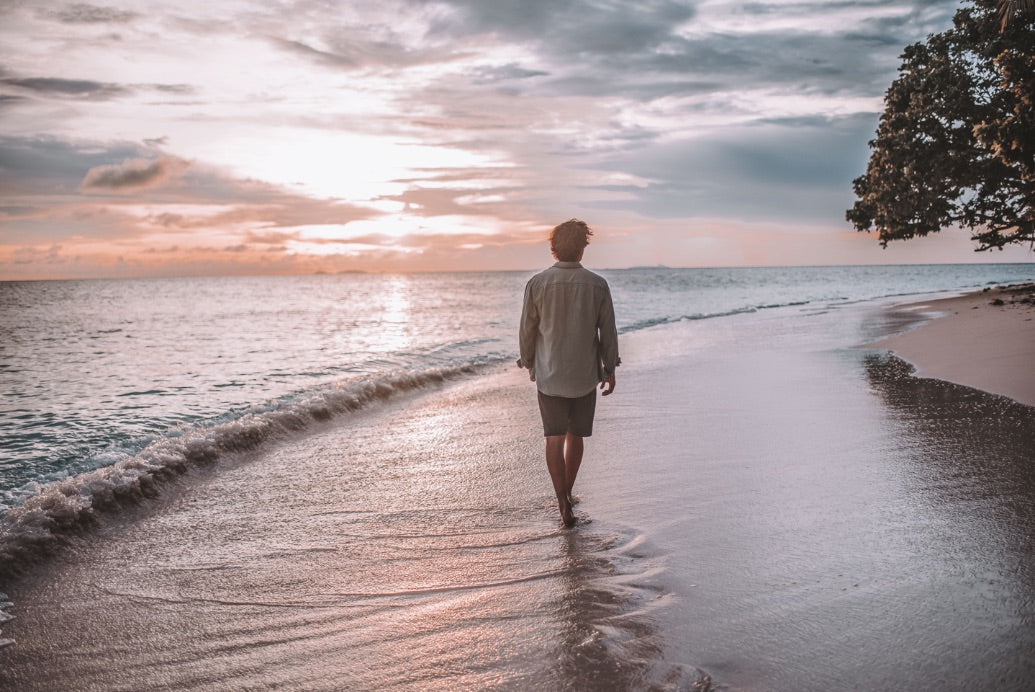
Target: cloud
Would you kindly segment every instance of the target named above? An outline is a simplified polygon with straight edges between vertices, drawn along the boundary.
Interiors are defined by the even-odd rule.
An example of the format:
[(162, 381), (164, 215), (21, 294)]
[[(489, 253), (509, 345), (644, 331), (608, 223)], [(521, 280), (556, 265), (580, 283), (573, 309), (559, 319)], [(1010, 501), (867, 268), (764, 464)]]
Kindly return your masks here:
[(64, 260), (61, 255), (62, 246), (55, 244), (46, 249), (35, 247), (25, 247), (19, 248), (12, 253), (12, 263), (16, 265), (61, 264)]
[(188, 95), (193, 94), (197, 91), (194, 86), (187, 84), (168, 84), (157, 83), (145, 86), (158, 91), (178, 95)]
[(85, 3), (72, 3), (61, 9), (39, 12), (43, 16), (68, 24), (126, 23), (131, 21), (137, 17), (137, 13), (108, 6), (97, 6)]
[(548, 76), (550, 73), (546, 71), (526, 69), (515, 63), (511, 63), (501, 66), (489, 66), (479, 67), (472, 76), (473, 84), (498, 84), (502, 82), (509, 82), (515, 80), (523, 80), (538, 77)]
[(867, 153), (865, 143), (876, 124), (876, 115), (862, 114), (828, 119), (805, 118), (761, 122), (708, 137), (673, 143), (660, 143), (600, 158), (594, 168), (626, 172), (651, 182), (644, 186), (625, 186), (623, 199), (588, 203), (591, 208), (624, 209), (654, 218), (730, 218), (779, 222), (840, 223), (840, 213), (850, 201), (850, 180), (864, 167)]
[[(142, 88), (174, 95), (189, 95), (195, 93), (195, 87), (188, 84), (168, 84), (162, 83), (140, 84), (121, 84), (84, 79), (73, 79), (50, 77), (11, 78), (0, 79), (0, 84), (2, 84), (29, 92), (34, 95), (48, 97), (71, 98), (92, 101), (103, 101), (130, 96)], [(20, 97), (10, 96), (11, 100)]]
[(666, 0), (638, 3), (620, 3), (586, 0), (571, 2), (481, 2), (477, 0), (456, 0), (435, 4), (446, 9), (430, 25), (428, 35), (457, 43), (483, 36), (523, 46), (533, 45), (540, 67), (554, 78), (542, 81), (539, 93), (626, 97), (645, 101), (672, 95), (783, 85), (820, 90), (826, 93), (881, 93), (893, 71), (902, 46), (944, 26), (954, 9), (924, 0), (914, 2), (750, 3), (691, 3)]
[(0, 80), (0, 83), (44, 95), (71, 97), (95, 100), (104, 100), (127, 95), (132, 91), (123, 85), (90, 80), (37, 77), (32, 78), (7, 78)]
[[(0, 136), (0, 245), (61, 243), (72, 255), (85, 243), (165, 248), (251, 257), (241, 246), (326, 256), (350, 237), (349, 262), (360, 249), (405, 247), (428, 268), (461, 266), (476, 245), (507, 267), (542, 219), (562, 219), (587, 210), (649, 236), (663, 226), (679, 232), (704, 218), (841, 229), (853, 178), (863, 170), (882, 95), (895, 73), (902, 47), (947, 26), (956, 4), (935, 0), (643, 0), (385, 0), (341, 6), (321, 0), (287, 0), (275, 3), (187, 3), (153, 6), (96, 0), (100, 3), (10, 4), (0, 35), (19, 61), (0, 68), (0, 108), (12, 136)], [(351, 138), (385, 145), (351, 150), (340, 143)], [(724, 247), (747, 241), (726, 233)], [(629, 254), (629, 263), (653, 263)]]
[(388, 36), (380, 37), (371, 34), (371, 27), (338, 26), (324, 30), (318, 40), (323, 46), (315, 46), (312, 38), (304, 40), (274, 36), (267, 38), (272, 44), (287, 52), (320, 65), (338, 69), (354, 69), (370, 67), (400, 68), (454, 61), (469, 53), (465, 51), (457, 51), (455, 46), (446, 45), (440, 46), (411, 45), (403, 38), (388, 32)]
[(214, 167), (169, 156), (153, 147), (135, 143), (105, 143), (90, 141), (71, 141), (50, 137), (21, 138), (0, 136), (0, 219), (0, 246), (54, 242), (74, 236), (77, 243), (118, 241), (131, 244), (155, 235), (197, 238), (200, 245), (207, 234), (235, 238), (250, 232), (291, 233), (296, 226), (342, 225), (378, 216), (381, 212), (331, 199), (315, 199), (261, 181), (236, 178)]
[(121, 143), (101, 144), (90, 141), (73, 141), (51, 136), (42, 135), (31, 137), (0, 136), (0, 186), (7, 195), (46, 195), (75, 193), (88, 170), (95, 167), (129, 159), (157, 155), (154, 151), (133, 143)]
[(151, 159), (132, 158), (118, 164), (97, 166), (88, 171), (81, 184), (81, 189), (87, 192), (112, 192), (135, 191), (141, 188), (154, 187), (185, 171), (189, 164), (184, 160), (169, 156), (163, 156)]
[(611, 53), (627, 53), (651, 48), (670, 34), (673, 27), (692, 18), (696, 12), (692, 4), (670, 0), (643, 0), (633, 3), (580, 0), (568, 2), (555, 2), (551, 0), (513, 0), (497, 2), (484, 2), (480, 0), (455, 0), (437, 4), (449, 10), (431, 22), (429, 34), (455, 38), (487, 33), (505, 39), (521, 42), (535, 41), (562, 54), (573, 55), (602, 52)]

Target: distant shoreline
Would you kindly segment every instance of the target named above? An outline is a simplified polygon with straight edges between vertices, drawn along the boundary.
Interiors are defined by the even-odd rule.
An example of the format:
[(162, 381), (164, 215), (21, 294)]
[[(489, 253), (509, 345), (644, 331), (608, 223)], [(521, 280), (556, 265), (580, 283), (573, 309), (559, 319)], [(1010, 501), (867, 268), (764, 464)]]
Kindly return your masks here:
[[(412, 270), (394, 269), (366, 269), (316, 270), (285, 272), (235, 271), (206, 273), (177, 272), (163, 273), (74, 275), (64, 276), (0, 276), (0, 283), (111, 281), (130, 281), (151, 280), (303, 277), (356, 275), (371, 276), (397, 276), (439, 274), (467, 274), (496, 273), (533, 274), (554, 261), (545, 256), (541, 265), (523, 268), (453, 268)], [(684, 271), (689, 270), (777, 270), (800, 269), (919, 267), (1015, 266), (1026, 266), (1035, 265), (1035, 261), (1006, 261), (986, 262), (943, 262), (921, 263), (913, 262), (773, 265), (690, 265), (686, 266), (654, 265), (639, 265), (626, 267), (587, 265), (592, 271), (613, 272), (656, 270)]]
[(883, 339), (868, 346), (888, 349), (917, 368), (917, 375), (948, 381), (1008, 397), (1026, 405), (1035, 406), (1035, 369), (1030, 368), (1035, 355), (1035, 284), (1020, 284), (986, 289), (950, 298), (896, 305), (896, 309), (931, 315), (932, 319), (909, 331)]

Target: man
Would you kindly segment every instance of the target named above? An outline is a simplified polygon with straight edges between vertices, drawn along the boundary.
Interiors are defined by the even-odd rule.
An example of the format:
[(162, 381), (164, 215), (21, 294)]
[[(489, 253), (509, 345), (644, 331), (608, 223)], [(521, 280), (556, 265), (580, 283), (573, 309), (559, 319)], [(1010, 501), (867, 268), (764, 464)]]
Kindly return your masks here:
[(520, 358), (518, 365), (530, 369), (530, 379), (536, 382), (546, 444), (545, 455), (564, 527), (575, 525), (571, 493), (583, 456), (584, 438), (592, 435), (597, 384), (605, 397), (615, 389), (615, 369), (620, 363), (613, 305), (608, 284), (602, 277), (582, 267), (580, 262), (592, 232), (584, 221), (572, 219), (555, 227), (550, 236), (550, 249), (557, 263), (531, 278), (526, 285), (519, 334)]

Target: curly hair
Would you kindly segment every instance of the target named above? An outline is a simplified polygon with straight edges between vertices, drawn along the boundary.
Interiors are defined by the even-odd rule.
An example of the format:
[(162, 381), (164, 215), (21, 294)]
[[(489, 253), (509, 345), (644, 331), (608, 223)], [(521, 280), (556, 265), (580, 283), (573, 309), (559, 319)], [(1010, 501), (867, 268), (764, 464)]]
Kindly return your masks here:
[(578, 261), (583, 250), (589, 243), (589, 238), (594, 234), (586, 223), (577, 219), (570, 219), (554, 228), (549, 236), (551, 252), (556, 259), (562, 261)]

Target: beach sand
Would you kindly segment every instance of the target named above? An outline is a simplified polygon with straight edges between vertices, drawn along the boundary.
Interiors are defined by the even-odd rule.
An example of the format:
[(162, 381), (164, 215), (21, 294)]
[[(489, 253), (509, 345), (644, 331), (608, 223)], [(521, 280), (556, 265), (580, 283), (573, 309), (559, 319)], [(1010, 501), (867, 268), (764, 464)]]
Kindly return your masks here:
[(562, 530), (544, 462), (534, 389), (518, 369), (503, 369), (415, 393), (330, 423), (317, 432), (191, 473), (161, 498), (76, 539), (54, 559), (7, 587), (17, 619), (3, 628), (17, 643), (0, 651), (0, 687), (7, 689), (705, 689), (738, 690), (1029, 689), (1035, 670), (1035, 473), (1031, 462), (1035, 409), (952, 383), (910, 375), (909, 367), (880, 349), (854, 349), (901, 324), (901, 315), (870, 307), (827, 310), (819, 306), (792, 320), (751, 315), (666, 326), (623, 336), (617, 392), (598, 403), (598, 420), (576, 488), (578, 527)]
[(1035, 405), (1035, 287), (1030, 285), (1001, 287), (933, 301), (908, 303), (897, 308), (901, 313), (933, 318), (917, 328), (875, 343), (875, 347), (888, 348), (917, 367), (918, 375), (936, 378), (1007, 396), (1027, 405)]

